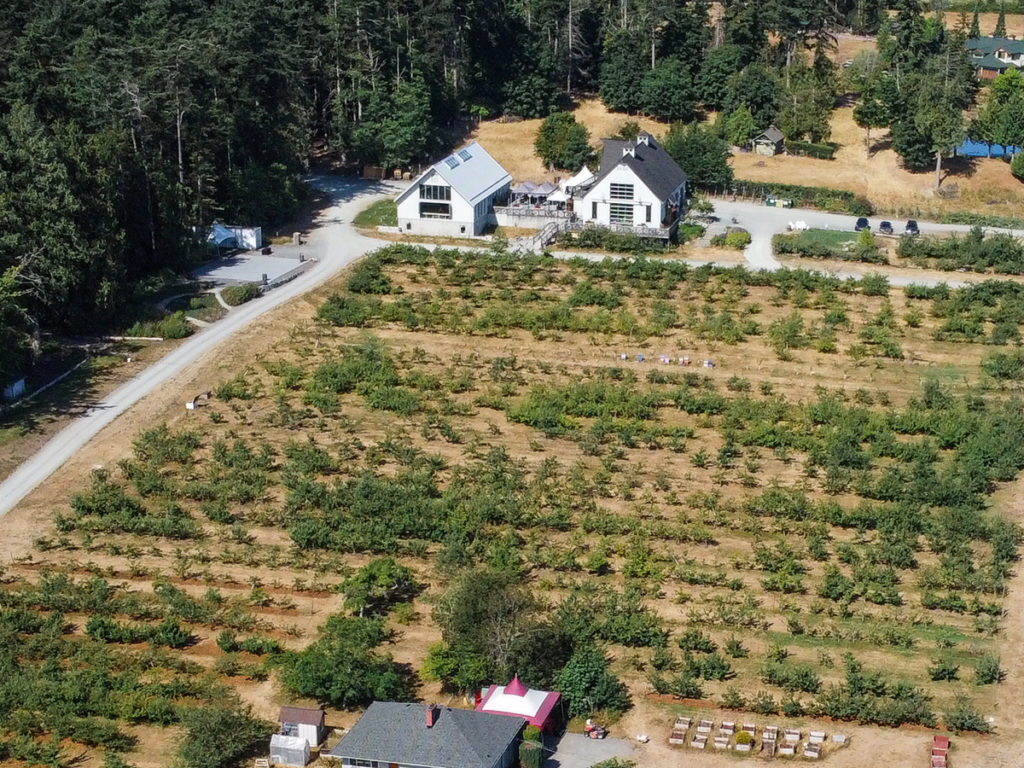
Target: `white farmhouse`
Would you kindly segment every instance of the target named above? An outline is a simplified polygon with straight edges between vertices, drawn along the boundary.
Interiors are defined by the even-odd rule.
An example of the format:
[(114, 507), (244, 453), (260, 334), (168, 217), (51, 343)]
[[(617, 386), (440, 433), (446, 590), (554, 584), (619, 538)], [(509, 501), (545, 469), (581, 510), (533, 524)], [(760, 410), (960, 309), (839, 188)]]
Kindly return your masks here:
[(642, 236), (667, 239), (673, 236), (684, 211), (687, 194), (687, 175), (649, 133), (641, 132), (635, 141), (603, 139), (603, 151), (598, 175), (580, 199), (578, 195), (574, 206), (576, 215), (584, 222), (607, 227), (613, 230)]
[(488, 154), (479, 143), (473, 142), (435, 164), (415, 180), (412, 185), (396, 198), (398, 223), (402, 233), (436, 236), (470, 237), (480, 235), (488, 224), (495, 224), (494, 205), (507, 199), (511, 175)]

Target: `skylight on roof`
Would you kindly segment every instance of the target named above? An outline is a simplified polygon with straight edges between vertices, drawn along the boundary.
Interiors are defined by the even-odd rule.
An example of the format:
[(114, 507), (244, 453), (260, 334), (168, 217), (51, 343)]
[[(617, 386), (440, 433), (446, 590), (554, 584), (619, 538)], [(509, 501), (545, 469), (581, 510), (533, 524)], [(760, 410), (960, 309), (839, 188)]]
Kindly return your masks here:
[(464, 161), (468, 161), (472, 156), (468, 149), (463, 149), (458, 152), (458, 157)]
[(460, 164), (458, 159), (453, 156), (448, 157), (444, 160), (448, 166), (453, 169), (457, 167)]

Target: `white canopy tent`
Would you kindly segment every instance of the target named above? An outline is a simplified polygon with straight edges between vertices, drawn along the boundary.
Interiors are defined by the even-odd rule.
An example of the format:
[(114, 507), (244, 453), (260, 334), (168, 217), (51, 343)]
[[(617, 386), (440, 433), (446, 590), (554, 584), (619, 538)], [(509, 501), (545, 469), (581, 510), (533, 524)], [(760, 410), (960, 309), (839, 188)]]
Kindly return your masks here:
[(585, 186), (595, 178), (594, 173), (589, 170), (586, 166), (583, 166), (576, 174), (562, 182), (560, 186), (562, 190), (569, 194), (573, 194), (578, 187)]

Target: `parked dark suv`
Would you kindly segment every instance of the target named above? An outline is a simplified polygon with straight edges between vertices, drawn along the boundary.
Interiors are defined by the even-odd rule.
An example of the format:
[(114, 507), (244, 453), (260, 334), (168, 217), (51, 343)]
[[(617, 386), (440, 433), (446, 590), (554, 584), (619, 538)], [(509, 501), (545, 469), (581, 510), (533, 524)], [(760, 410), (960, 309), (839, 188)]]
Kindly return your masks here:
[(859, 232), (863, 230), (870, 229), (870, 224), (867, 218), (861, 217), (857, 219), (855, 226), (855, 231)]
[(879, 232), (886, 235), (890, 235), (893, 234), (893, 227), (891, 221), (881, 221), (879, 228)]
[(905, 229), (906, 234), (916, 235), (921, 234), (916, 220), (908, 220)]

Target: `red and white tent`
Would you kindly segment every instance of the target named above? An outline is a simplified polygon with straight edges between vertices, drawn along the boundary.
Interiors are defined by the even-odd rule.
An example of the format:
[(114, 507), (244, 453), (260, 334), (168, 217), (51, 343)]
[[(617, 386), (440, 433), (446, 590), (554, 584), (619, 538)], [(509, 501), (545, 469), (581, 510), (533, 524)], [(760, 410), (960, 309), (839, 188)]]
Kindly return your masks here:
[(552, 730), (555, 725), (554, 711), (561, 695), (559, 692), (553, 692), (527, 689), (516, 676), (505, 686), (493, 685), (488, 688), (482, 699), (475, 707), (476, 711), (520, 717), (525, 718), (529, 724), (544, 730)]

